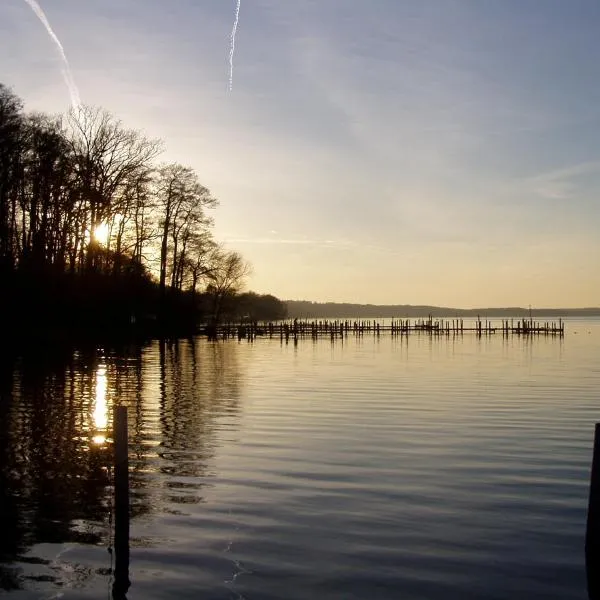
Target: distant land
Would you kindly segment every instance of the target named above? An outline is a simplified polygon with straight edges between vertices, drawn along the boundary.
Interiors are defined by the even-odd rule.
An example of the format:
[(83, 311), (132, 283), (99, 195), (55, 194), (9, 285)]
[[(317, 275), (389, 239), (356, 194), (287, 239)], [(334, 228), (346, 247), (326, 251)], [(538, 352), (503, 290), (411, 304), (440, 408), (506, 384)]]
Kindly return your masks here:
[[(384, 305), (341, 303), (329, 302), (324, 303), (294, 300), (286, 301), (289, 318), (416, 318), (430, 316), (437, 317), (498, 317), (527, 317), (530, 313), (530, 309), (521, 307), (495, 307), (466, 309), (421, 305)], [(547, 317), (600, 317), (600, 307), (584, 307), (582, 308), (531, 308), (531, 316), (536, 318)]]

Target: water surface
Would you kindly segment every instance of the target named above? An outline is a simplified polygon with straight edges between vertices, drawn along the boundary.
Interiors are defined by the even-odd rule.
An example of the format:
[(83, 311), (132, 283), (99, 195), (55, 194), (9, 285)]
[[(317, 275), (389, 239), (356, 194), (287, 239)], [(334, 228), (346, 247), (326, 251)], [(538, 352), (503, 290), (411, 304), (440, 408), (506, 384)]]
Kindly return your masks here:
[(112, 472), (110, 468), (110, 427), (114, 402), (128, 403), (132, 507), (129, 599), (193, 598), (456, 599), (586, 599), (583, 549), (593, 426), (600, 418), (600, 321), (568, 321), (565, 337), (430, 337), (424, 334), (395, 339), (388, 336), (280, 343), (279, 338), (211, 343), (201, 339), (58, 352), (38, 347), (2, 367), (0, 374), (0, 588), (10, 598), (106, 598), (112, 583)]

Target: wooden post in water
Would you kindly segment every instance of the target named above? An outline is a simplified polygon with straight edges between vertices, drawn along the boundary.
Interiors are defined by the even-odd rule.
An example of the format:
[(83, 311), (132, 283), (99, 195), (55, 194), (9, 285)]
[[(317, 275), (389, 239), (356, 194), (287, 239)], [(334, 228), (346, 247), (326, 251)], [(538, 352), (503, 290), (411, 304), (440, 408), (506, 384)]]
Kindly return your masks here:
[(590, 487), (587, 522), (585, 549), (586, 567), (588, 594), (589, 600), (600, 600), (600, 423), (596, 423), (595, 430), (593, 454), (590, 481)]
[(126, 594), (130, 586), (129, 573), (129, 481), (128, 458), (128, 437), (127, 406), (116, 406), (114, 410), (114, 424), (113, 428), (114, 448), (114, 483), (115, 497), (114, 501), (115, 519), (114, 545), (115, 561), (114, 579), (112, 593), (113, 600), (126, 600)]

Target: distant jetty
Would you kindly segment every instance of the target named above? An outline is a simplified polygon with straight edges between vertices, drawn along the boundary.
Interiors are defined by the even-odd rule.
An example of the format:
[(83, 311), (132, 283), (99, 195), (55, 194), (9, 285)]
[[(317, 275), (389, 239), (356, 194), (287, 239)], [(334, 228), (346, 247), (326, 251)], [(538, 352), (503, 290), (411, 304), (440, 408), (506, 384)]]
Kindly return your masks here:
[(478, 318), (473, 322), (467, 323), (462, 319), (436, 319), (430, 316), (425, 319), (392, 319), (387, 321), (369, 320), (304, 320), (296, 319), (278, 322), (227, 324), (205, 328), (203, 332), (211, 339), (223, 339), (234, 338), (252, 340), (260, 336), (284, 340), (306, 338), (316, 339), (321, 338), (342, 339), (352, 336), (407, 336), (413, 334), (448, 337), (454, 335), (474, 334), (478, 336), (502, 335), (506, 337), (513, 336), (549, 336), (564, 337), (565, 325), (561, 318), (556, 322), (539, 322), (532, 319), (504, 319), (494, 322), (490, 320)]

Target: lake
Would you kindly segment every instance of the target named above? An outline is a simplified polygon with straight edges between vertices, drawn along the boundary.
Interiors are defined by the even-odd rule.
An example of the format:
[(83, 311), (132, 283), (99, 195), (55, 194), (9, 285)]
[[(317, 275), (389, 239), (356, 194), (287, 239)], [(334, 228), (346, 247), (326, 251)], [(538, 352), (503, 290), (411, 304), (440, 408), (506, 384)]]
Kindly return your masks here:
[(140, 599), (443, 599), (586, 599), (584, 541), (594, 423), (600, 420), (600, 319), (567, 320), (565, 337), (449, 336), (372, 337), (281, 343), (279, 339), (258, 338), (254, 343), (197, 339), (63, 350), (37, 347), (1, 365), (0, 382), (0, 594), (10, 599), (107, 598), (112, 585), (114, 518), (110, 439), (113, 403), (128, 403), (131, 499), (129, 600)]

